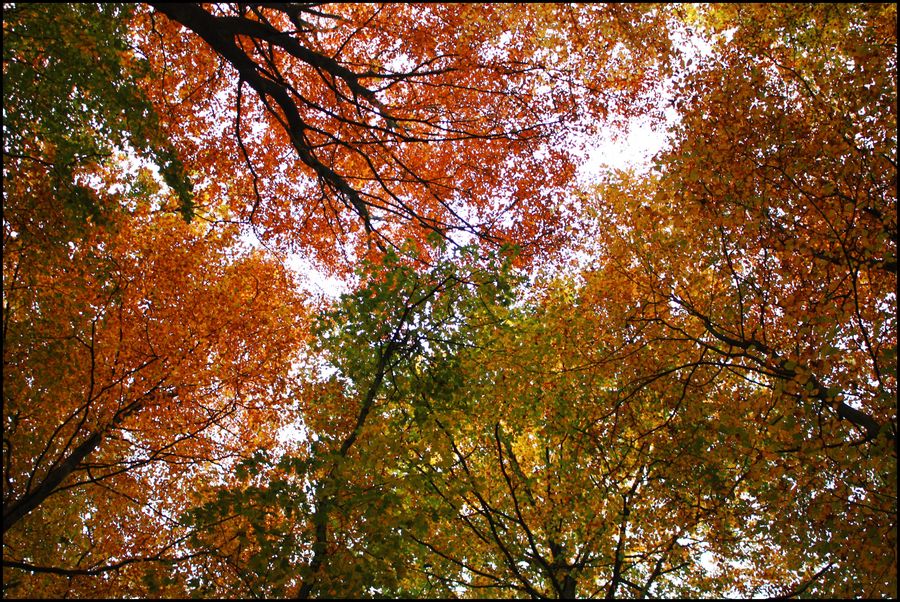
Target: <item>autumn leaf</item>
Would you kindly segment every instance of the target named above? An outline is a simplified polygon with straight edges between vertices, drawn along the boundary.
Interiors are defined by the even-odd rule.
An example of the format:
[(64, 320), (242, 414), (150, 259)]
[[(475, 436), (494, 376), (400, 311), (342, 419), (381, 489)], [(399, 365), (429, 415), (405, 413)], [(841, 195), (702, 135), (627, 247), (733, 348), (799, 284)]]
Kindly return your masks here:
[[(888, 4), (557, 5), (553, 4), (154, 4), (144, 5), (15, 4), (4, 10), (3, 385), (3, 592), (5, 597), (392, 598), (896, 597), (896, 6)], [(666, 142), (646, 170), (599, 171), (579, 179), (592, 136), (623, 134), (635, 118), (666, 129)], [(311, 266), (340, 282), (341, 294), (304, 287), (319, 276), (296, 266)]]

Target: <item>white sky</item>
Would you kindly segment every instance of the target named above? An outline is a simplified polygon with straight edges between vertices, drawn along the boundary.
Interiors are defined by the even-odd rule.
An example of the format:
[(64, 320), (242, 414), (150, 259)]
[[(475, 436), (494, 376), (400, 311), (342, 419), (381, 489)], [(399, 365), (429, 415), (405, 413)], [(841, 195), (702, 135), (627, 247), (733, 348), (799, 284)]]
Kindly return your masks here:
[(579, 177), (583, 179), (589, 179), (601, 168), (623, 169), (633, 168), (639, 171), (649, 169), (651, 160), (656, 153), (661, 150), (666, 140), (666, 129), (668, 124), (652, 127), (649, 119), (643, 118), (635, 120), (625, 133), (616, 138), (608, 134), (594, 141), (588, 153), (588, 159), (579, 172)]

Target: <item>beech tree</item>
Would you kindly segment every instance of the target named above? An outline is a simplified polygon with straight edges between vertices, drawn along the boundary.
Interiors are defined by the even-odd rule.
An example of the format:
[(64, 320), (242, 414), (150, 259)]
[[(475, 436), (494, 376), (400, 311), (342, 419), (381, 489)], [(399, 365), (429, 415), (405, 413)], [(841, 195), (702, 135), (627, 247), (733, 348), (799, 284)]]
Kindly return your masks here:
[[(762, 454), (772, 479), (756, 494), (771, 505), (777, 495), (789, 502), (767, 525), (781, 553), (798, 544), (797, 564), (827, 567), (812, 590), (829, 595), (872, 595), (895, 588), (896, 529), (896, 115), (892, 107), (897, 82), (888, 75), (895, 66), (892, 8), (869, 6), (729, 7), (700, 16), (713, 31), (731, 31), (730, 38), (719, 35), (714, 55), (678, 86), (681, 121), (670, 149), (657, 157), (657, 172), (648, 178), (616, 177), (599, 193), (600, 239), (605, 264), (585, 276), (596, 291), (624, 285), (633, 306), (621, 317), (633, 335), (622, 356), (635, 366), (634, 387), (656, 379), (680, 378), (686, 387), (716, 383), (701, 375), (708, 365), (747, 382), (740, 389), (726, 386), (727, 403), (718, 403), (714, 413), (747, 456)], [(640, 349), (667, 350), (660, 361), (647, 361)], [(833, 551), (834, 539), (841, 539), (854, 553)], [(746, 27), (751, 20), (766, 27)]]
[(192, 136), (178, 139), (180, 155), (208, 177), (209, 204), (231, 187), (231, 206), (269, 242), (311, 251), (326, 269), (353, 268), (335, 254), (335, 245), (349, 245), (361, 255), (374, 245), (398, 246), (409, 236), (423, 245), (430, 231), (462, 243), (474, 236), (493, 243), (518, 243), (532, 254), (559, 246), (561, 220), (569, 211), (569, 191), (576, 155), (560, 143), (573, 128), (589, 129), (608, 116), (621, 119), (641, 111), (655, 82), (668, 70), (669, 43), (663, 10), (635, 5), (581, 6), (514, 4), (475, 7), (458, 4), (320, 5), (257, 3), (213, 6), (161, 4), (139, 15), (143, 52), (162, 77), (150, 91), (162, 119)]
[[(60, 596), (73, 586), (84, 595), (137, 594), (129, 570), (134, 562), (171, 560), (179, 555), (175, 545), (185, 536), (176, 521), (191, 487), (188, 476), (204, 474), (210, 479), (232, 461), (273, 440), (290, 360), (303, 340), (302, 303), (279, 261), (238, 245), (236, 227), (185, 222), (190, 213), (176, 192), (177, 182), (165, 192), (146, 168), (129, 174), (115, 148), (131, 142), (154, 158), (172, 157), (140, 123), (151, 115), (134, 82), (140, 71), (122, 58), (120, 9), (61, 5), (32, 5), (12, 8), (4, 17), (5, 124), (14, 133), (5, 138), (4, 171), (3, 324), (4, 393), (3, 480), (4, 583), (10, 591)], [(40, 580), (24, 582), (8, 573), (8, 566), (35, 572)], [(108, 78), (131, 77), (110, 93)], [(112, 590), (105, 574), (119, 571)], [(43, 578), (47, 575), (66, 576), (76, 582)]]
[[(239, 3), (150, 5), (11, 5), (4, 12), (3, 383), (4, 595), (11, 597), (770, 597), (895, 597), (897, 593), (896, 172), (896, 7), (892, 5), (464, 5)], [(576, 177), (590, 136), (626, 127), (636, 117), (667, 126), (667, 142), (646, 170), (597, 170), (590, 184)], [(346, 292), (334, 299), (304, 293), (290, 260), (298, 257), (343, 281)]]

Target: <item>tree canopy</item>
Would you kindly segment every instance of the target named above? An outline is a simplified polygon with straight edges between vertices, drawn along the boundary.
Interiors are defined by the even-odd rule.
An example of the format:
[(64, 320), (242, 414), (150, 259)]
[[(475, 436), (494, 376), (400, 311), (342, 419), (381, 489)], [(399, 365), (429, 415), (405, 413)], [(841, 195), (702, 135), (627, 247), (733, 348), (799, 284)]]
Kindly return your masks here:
[[(897, 42), (894, 4), (283, 4), (58, 4), (6, 4), (3, 19), (3, 592), (5, 597), (396, 598), (897, 597)], [(653, 124), (667, 139), (648, 163), (619, 171), (586, 161), (596, 139), (624, 135), (638, 119)], [(302, 265), (342, 283), (343, 295), (315, 292)]]

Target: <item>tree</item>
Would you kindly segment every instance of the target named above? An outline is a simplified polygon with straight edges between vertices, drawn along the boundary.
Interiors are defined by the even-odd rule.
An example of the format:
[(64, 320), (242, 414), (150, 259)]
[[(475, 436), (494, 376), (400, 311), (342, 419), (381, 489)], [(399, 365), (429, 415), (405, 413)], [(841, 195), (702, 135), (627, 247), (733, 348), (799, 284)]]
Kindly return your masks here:
[[(748, 387), (724, 389), (729, 398), (716, 409), (720, 421), (727, 412), (748, 454), (770, 455), (772, 481), (754, 496), (786, 495), (793, 502), (771, 521), (777, 549), (804, 551), (810, 563), (829, 567), (812, 590), (838, 596), (896, 590), (896, 370), (896, 200), (896, 116), (892, 109), (897, 83), (887, 76), (895, 62), (893, 13), (890, 7), (737, 7), (714, 10), (703, 16), (714, 32), (731, 31), (730, 40), (719, 34), (717, 52), (676, 88), (681, 118), (670, 150), (657, 157), (657, 175), (642, 181), (624, 177), (602, 190), (599, 215), (616, 217), (601, 220), (604, 256), (615, 259), (588, 277), (598, 291), (614, 282), (628, 282), (634, 305), (624, 318), (634, 333), (633, 344), (622, 351), (625, 358), (643, 347), (667, 348), (669, 361), (640, 364), (634, 384), (679, 373), (707, 387), (706, 380), (693, 376), (698, 368), (710, 364), (747, 381)], [(830, 544), (837, 537), (852, 551), (835, 555)]]
[[(367, 534), (355, 520), (370, 521), (384, 539), (384, 551), (399, 540), (389, 532), (391, 525), (377, 518), (379, 511), (387, 511), (393, 493), (380, 483), (390, 462), (404, 450), (392, 433), (379, 438), (378, 429), (396, 426), (395, 414), (410, 418), (397, 381), (406, 367), (430, 355), (444, 356), (455, 343), (454, 331), (467, 329), (466, 308), (509, 298), (509, 289), (468, 250), (453, 261), (445, 259), (426, 273), (418, 273), (410, 262), (390, 252), (381, 263), (360, 271), (360, 290), (346, 296), (338, 308), (322, 317), (316, 327), (320, 360), (309, 367), (304, 385), (294, 393), (305, 439), (294, 452), (281, 457), (266, 452), (245, 463), (234, 484), (208, 492), (206, 501), (189, 516), (198, 533), (191, 543), (200, 549), (213, 551), (198, 586), (215, 595), (234, 590), (255, 596), (366, 595), (377, 588), (370, 579), (397, 583), (383, 565), (374, 571), (353, 559), (361, 553), (359, 543)], [(331, 363), (324, 374), (322, 361)]]
[[(555, 284), (541, 297), (512, 308), (509, 281), (458, 274), (448, 281), (446, 264), (426, 277), (391, 261), (370, 272), (319, 332), (333, 371), (326, 379), (312, 375), (302, 397), (309, 400), (307, 441), (299, 451), (282, 457), (265, 454), (250, 463), (238, 484), (214, 491), (191, 518), (198, 528), (197, 549), (220, 550), (219, 565), (208, 568), (201, 582), (207, 594), (235, 591), (250, 595), (451, 597), (461, 595), (500, 597), (696, 596), (727, 593), (790, 595), (855, 587), (880, 592), (890, 584), (870, 582), (872, 565), (844, 561), (831, 542), (836, 533), (883, 528), (874, 502), (889, 504), (889, 479), (871, 450), (805, 448), (783, 449), (795, 439), (793, 408), (777, 398), (765, 420), (746, 418), (754, 403), (773, 401), (771, 393), (707, 351), (639, 337), (620, 326), (635, 310), (627, 279)], [(874, 561), (866, 547), (884, 544), (847, 537), (855, 551)], [(871, 490), (858, 498), (862, 465)], [(223, 565), (234, 578), (222, 586)], [(426, 303), (439, 290), (444, 300)]]
[(147, 76), (148, 64), (135, 58), (126, 41), (126, 25), (132, 8), (119, 6), (39, 5), (20, 4), (9, 7), (4, 16), (4, 165), (30, 161), (44, 166), (68, 213), (81, 218), (89, 216), (97, 222), (111, 207), (97, 207), (99, 199), (84, 187), (82, 168), (110, 158), (114, 149), (129, 148), (155, 163), (167, 184), (176, 192), (182, 215), (189, 220), (193, 212), (190, 186), (174, 148), (159, 129), (157, 116), (148, 100), (138, 87), (138, 81)]
[(211, 478), (248, 451), (273, 442), (289, 361), (300, 339), (294, 312), (300, 310), (274, 266), (256, 254), (241, 255), (221, 249), (235, 233), (195, 232), (176, 217), (120, 229), (114, 238), (95, 233), (78, 251), (59, 257), (18, 236), (5, 250), (16, 277), (7, 281), (4, 351), (7, 372), (4, 387), (4, 563), (75, 575), (130, 558), (176, 558), (176, 544), (183, 536), (175, 519), (191, 488), (188, 476)]
[[(4, 591), (9, 596), (317, 597), (896, 597), (896, 8), (892, 5), (540, 6), (251, 4), (155, 5), (128, 10), (92, 6), (14, 7), (4, 22), (5, 127), (4, 188)], [(668, 102), (670, 141), (647, 172), (606, 172), (594, 186), (576, 184), (577, 135), (657, 112)], [(300, 294), (282, 252), (294, 251), (346, 277), (348, 291), (334, 302)]]
[[(260, 423), (275, 425), (289, 363), (302, 340), (302, 305), (280, 263), (260, 252), (239, 248), (237, 228), (192, 223), (181, 183), (169, 173), (170, 188), (155, 180), (147, 166), (129, 174), (120, 155), (128, 144), (156, 158), (171, 156), (146, 127), (153, 121), (134, 81), (142, 72), (130, 63), (123, 48), (119, 7), (31, 5), (11, 9), (4, 19), (4, 126), (11, 134), (4, 137), (3, 356), (4, 366), (3, 511), (5, 593), (12, 595), (37, 592), (56, 597), (73, 590), (84, 595), (136, 594), (133, 563), (170, 561), (179, 557), (178, 542), (185, 536), (175, 519), (189, 489), (189, 475), (213, 476), (246, 451), (273, 439), (274, 431), (257, 429)], [(112, 570), (120, 571), (115, 590), (102, 582)], [(10, 567), (38, 574), (36, 579), (24, 581)], [(160, 165), (163, 175), (175, 168), (173, 161)]]
[[(574, 153), (562, 146), (572, 128), (590, 129), (607, 114), (621, 118), (640, 110), (657, 75), (665, 72), (669, 47), (664, 10), (627, 5), (594, 6), (506, 5), (475, 7), (460, 5), (320, 5), (255, 3), (205, 8), (198, 4), (159, 4), (139, 16), (141, 48), (156, 70), (164, 74), (152, 92), (158, 111), (170, 129), (193, 134), (177, 141), (181, 155), (211, 179), (205, 186), (212, 204), (224, 192), (247, 203), (235, 209), (267, 240), (307, 251), (333, 270), (343, 264), (334, 246), (347, 244), (359, 257), (375, 244), (395, 247), (411, 236), (425, 249), (429, 231), (462, 243), (474, 236), (486, 241), (519, 243), (532, 254), (557, 247), (568, 202), (566, 184), (573, 178)], [(222, 110), (231, 117), (223, 140)]]

